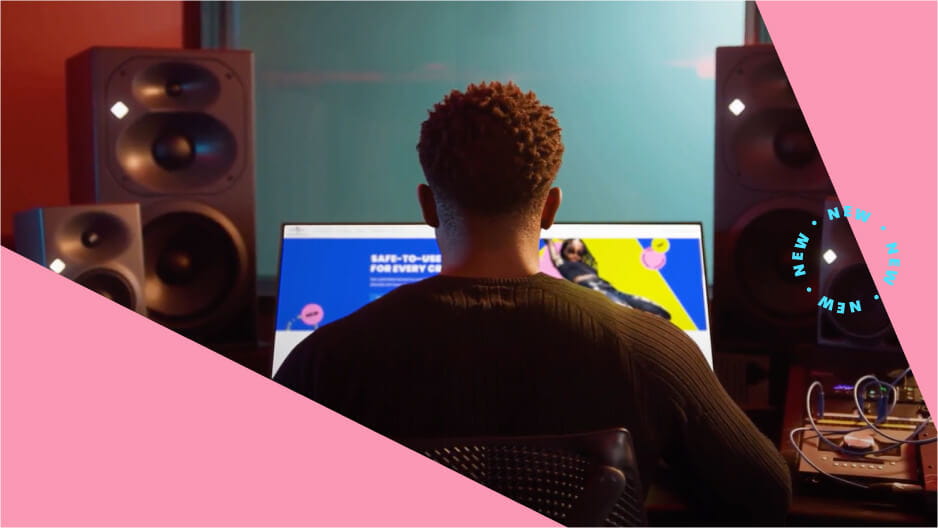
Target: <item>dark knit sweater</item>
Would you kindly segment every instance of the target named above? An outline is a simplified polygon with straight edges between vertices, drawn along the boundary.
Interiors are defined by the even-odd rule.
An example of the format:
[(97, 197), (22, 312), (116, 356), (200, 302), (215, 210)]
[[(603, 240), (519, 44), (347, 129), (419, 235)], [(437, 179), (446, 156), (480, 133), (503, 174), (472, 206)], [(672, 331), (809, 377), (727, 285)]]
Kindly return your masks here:
[(320, 328), (297, 346), (277, 373), (276, 381), (376, 431), (393, 438), (451, 437), (567, 433), (622, 426), (632, 432), (643, 480), (654, 483), (658, 459), (666, 461), (688, 485), (718, 509), (732, 509), (750, 523), (781, 522), (790, 500), (791, 481), (783, 459), (725, 392), (694, 343), (683, 332), (662, 318), (612, 303), (601, 294), (566, 281), (540, 274), (520, 279), (473, 279), (438, 276), (400, 287), (345, 318)]

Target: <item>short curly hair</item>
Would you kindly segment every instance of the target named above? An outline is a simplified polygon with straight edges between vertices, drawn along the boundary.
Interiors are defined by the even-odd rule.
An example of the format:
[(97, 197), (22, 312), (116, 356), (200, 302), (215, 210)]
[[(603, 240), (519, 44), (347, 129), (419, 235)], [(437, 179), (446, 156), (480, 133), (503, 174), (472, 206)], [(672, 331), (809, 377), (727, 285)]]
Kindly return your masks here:
[(470, 84), (464, 93), (454, 90), (432, 109), (423, 123), (417, 148), (421, 165), (428, 183), (443, 206), (454, 205), (462, 210), (492, 214), (527, 212), (535, 209), (550, 187), (561, 165), (564, 148), (561, 137), (561, 130), (551, 107), (541, 104), (534, 92), (523, 93), (513, 82)]

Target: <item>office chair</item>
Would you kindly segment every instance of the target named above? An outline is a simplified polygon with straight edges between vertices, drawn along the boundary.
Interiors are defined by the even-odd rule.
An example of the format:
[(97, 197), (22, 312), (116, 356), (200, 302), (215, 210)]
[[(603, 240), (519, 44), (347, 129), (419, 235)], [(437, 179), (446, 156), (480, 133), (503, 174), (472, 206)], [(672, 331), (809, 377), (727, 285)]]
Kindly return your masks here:
[(626, 429), (619, 428), (577, 434), (541, 436), (419, 439), (401, 440), (403, 444), (448, 467), (564, 525), (571, 526), (637, 526), (648, 525), (644, 508), (644, 497), (630, 434)]

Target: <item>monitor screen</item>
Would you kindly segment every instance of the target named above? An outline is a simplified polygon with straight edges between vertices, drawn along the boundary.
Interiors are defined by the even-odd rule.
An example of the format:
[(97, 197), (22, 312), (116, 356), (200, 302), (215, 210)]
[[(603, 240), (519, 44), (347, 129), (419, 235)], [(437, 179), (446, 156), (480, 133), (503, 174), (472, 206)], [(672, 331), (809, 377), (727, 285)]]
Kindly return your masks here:
[[(401, 285), (427, 278), (440, 272), (441, 258), (432, 227), (420, 224), (341, 225), (337, 224), (285, 224), (282, 233), (276, 324), (272, 373), (276, 372), (289, 353), (300, 341), (320, 327), (345, 316)], [(542, 233), (540, 244), (540, 270), (544, 273), (602, 292), (610, 301), (635, 307), (666, 317), (694, 340), (712, 367), (712, 359), (701, 225), (696, 223), (678, 224), (557, 224)]]

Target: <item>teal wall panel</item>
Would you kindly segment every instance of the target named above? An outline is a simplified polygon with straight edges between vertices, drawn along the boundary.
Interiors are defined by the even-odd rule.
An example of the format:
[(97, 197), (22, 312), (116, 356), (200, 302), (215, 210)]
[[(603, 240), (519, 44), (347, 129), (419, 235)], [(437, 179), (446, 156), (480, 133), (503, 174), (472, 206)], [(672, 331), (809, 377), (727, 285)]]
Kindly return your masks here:
[(420, 220), (414, 188), (423, 179), (415, 151), (420, 126), (429, 108), (447, 92), (483, 80), (513, 80), (553, 107), (562, 127), (567, 152), (556, 183), (565, 191), (558, 221), (703, 221), (710, 269), (712, 250), (714, 81), (712, 64), (715, 46), (740, 44), (743, 38), (744, 2), (506, 3), (448, 2), (247, 2), (236, 5), (239, 27), (237, 45), (256, 53), (258, 271), (262, 277), (276, 275), (279, 224), (286, 221), (331, 222), (388, 222)]

